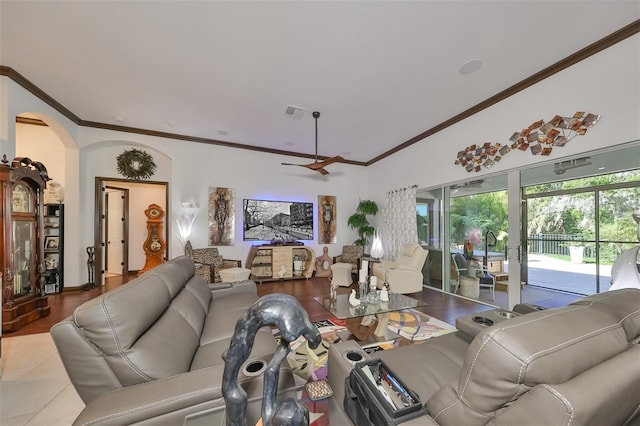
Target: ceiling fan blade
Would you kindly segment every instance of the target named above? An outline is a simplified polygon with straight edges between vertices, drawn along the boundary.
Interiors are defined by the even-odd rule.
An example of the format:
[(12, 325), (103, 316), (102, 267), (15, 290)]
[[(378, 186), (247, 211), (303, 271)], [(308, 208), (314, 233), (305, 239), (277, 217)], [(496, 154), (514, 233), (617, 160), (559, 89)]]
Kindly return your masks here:
[(318, 162), (318, 164), (322, 164), (322, 166), (324, 166), (339, 162), (343, 162), (344, 160), (344, 158), (340, 156), (335, 156), (326, 159), (322, 161)]
[(283, 165), (290, 165), (299, 166), (307, 168), (311, 170), (317, 171), (323, 175), (329, 174), (329, 172), (323, 168), (326, 166), (338, 162), (345, 162), (344, 158), (340, 156), (336, 156), (324, 159), (323, 161), (318, 161), (318, 120), (320, 113), (316, 111), (312, 114), (315, 120), (315, 162), (307, 164), (281, 163)]

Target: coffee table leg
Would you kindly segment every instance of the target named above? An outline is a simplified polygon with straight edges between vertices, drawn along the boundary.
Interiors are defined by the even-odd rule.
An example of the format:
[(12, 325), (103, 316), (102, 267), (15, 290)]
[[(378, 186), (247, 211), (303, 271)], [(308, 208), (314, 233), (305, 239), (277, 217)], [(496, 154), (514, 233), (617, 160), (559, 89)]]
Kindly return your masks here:
[(380, 313), (382, 314), (378, 314), (378, 323), (376, 328), (374, 332), (374, 335), (378, 337), (385, 337), (389, 319), (389, 314), (387, 313)]

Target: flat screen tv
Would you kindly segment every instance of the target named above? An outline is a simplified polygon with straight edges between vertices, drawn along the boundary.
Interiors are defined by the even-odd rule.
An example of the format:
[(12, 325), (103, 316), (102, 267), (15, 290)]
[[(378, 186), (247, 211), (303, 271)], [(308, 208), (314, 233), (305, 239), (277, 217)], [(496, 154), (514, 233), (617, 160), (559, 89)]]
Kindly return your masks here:
[(314, 236), (313, 221), (313, 203), (301, 202), (243, 199), (243, 241), (278, 241), (313, 240)]

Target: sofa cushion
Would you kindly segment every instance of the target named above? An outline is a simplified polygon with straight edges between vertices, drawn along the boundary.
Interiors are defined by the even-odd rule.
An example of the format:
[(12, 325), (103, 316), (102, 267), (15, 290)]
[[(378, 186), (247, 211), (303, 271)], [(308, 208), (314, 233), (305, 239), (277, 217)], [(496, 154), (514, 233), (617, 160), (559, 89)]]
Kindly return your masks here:
[[(426, 401), (443, 386), (458, 378), (464, 361), (465, 353), (472, 339), (463, 333), (457, 332), (429, 339), (419, 344), (414, 344), (376, 353), (375, 356), (383, 360), (405, 384), (418, 394), (422, 402)], [(416, 368), (416, 363), (424, 362), (426, 368)]]
[(247, 308), (238, 308), (222, 311), (224, 312), (211, 312), (207, 317), (200, 338), (200, 344), (202, 345), (210, 343), (218, 340), (227, 339), (233, 335), (235, 328), (237, 322), (247, 310)]
[(516, 400), (537, 385), (563, 383), (626, 350), (628, 345), (625, 333), (617, 317), (607, 312), (585, 306), (568, 306), (566, 307), (535, 312), (515, 318), (487, 329), (476, 336), (465, 356), (465, 361), (458, 380), (440, 389), (428, 402), (428, 408), (437, 422), (444, 424), (484, 424), (495, 415), (496, 411)]
[(408, 257), (412, 257), (420, 246), (417, 244), (405, 244), (403, 247), (401, 254), (404, 256)]
[(640, 289), (628, 288), (616, 290), (585, 297), (569, 304), (573, 306), (588, 306), (593, 309), (601, 310), (607, 312), (618, 319), (624, 330), (628, 341), (638, 342), (640, 338)]
[(249, 292), (245, 292), (241, 293), (233, 293), (224, 295), (224, 297), (212, 297), (208, 311), (220, 313), (228, 310), (245, 309), (245, 310), (255, 303), (258, 299), (257, 294)]
[[(197, 351), (192, 361), (190, 369), (194, 370), (207, 367), (214, 365), (220, 365), (224, 364), (222, 357), (223, 353), (227, 351), (231, 340), (231, 335), (230, 337), (209, 342), (200, 346)], [(276, 342), (269, 328), (263, 328), (257, 332), (255, 338), (249, 359), (260, 358), (273, 355), (277, 346)]]

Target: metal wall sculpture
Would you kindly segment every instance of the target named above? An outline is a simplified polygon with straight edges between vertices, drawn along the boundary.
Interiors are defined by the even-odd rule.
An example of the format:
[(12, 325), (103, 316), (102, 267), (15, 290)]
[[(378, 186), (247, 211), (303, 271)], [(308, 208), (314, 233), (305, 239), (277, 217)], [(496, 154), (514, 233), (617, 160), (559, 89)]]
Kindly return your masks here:
[(234, 190), (230, 188), (216, 187), (209, 187), (208, 210), (209, 234), (209, 246), (230, 246), (235, 244), (234, 236), (235, 232), (235, 201)]
[(554, 147), (563, 147), (574, 138), (585, 134), (587, 130), (596, 124), (601, 116), (595, 114), (578, 111), (571, 117), (556, 115), (549, 121), (539, 120), (525, 128), (512, 134), (508, 143), (496, 143), (486, 142), (482, 144), (473, 144), (458, 152), (457, 157), (453, 164), (462, 166), (468, 172), (479, 172), (482, 167), (490, 168), (504, 156), (513, 150), (525, 151), (529, 150), (534, 155), (549, 156)]
[(337, 207), (336, 206), (336, 196), (320, 195), (318, 198), (318, 221), (319, 225), (318, 230), (318, 243), (323, 244), (334, 244), (337, 242), (336, 229)]

